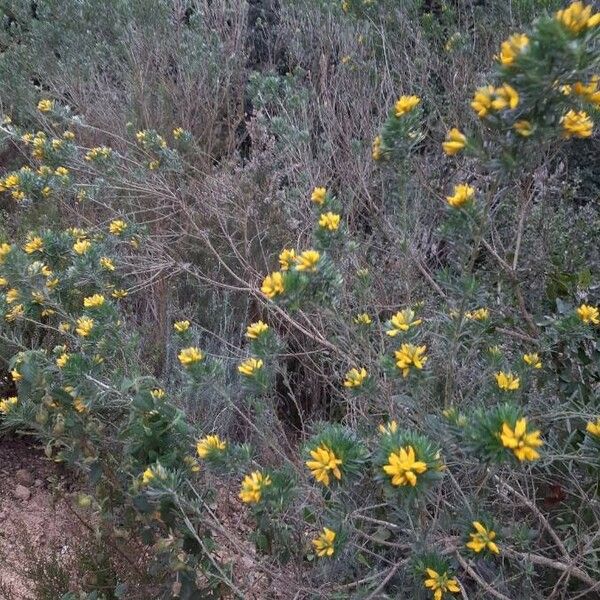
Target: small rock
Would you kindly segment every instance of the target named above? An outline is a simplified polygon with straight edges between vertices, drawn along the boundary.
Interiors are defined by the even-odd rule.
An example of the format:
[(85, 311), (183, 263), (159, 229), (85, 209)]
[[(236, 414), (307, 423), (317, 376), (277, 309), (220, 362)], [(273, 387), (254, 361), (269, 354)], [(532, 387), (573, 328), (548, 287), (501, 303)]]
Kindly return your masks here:
[(15, 497), (24, 501), (29, 500), (31, 494), (30, 490), (26, 487), (18, 483), (14, 491), (14, 493)]
[(42, 487), (43, 483), (44, 483), (42, 479), (35, 479), (34, 484), (35, 487)]
[(33, 485), (34, 479), (31, 473), (25, 469), (20, 469), (16, 471), (15, 476), (16, 481), (20, 484), (27, 487)]

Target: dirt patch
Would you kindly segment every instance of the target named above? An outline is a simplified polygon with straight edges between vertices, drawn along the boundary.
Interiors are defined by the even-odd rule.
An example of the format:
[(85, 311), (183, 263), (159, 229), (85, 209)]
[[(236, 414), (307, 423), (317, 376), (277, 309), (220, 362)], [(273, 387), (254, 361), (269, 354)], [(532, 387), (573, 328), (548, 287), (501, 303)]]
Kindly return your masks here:
[(31, 597), (31, 588), (25, 572), (21, 567), (28, 562), (28, 553), (32, 550), (46, 557), (67, 558), (73, 542), (81, 532), (64, 500), (57, 499), (51, 489), (68, 488), (68, 479), (60, 466), (46, 459), (42, 451), (28, 439), (16, 437), (0, 437), (0, 600), (24, 600)]

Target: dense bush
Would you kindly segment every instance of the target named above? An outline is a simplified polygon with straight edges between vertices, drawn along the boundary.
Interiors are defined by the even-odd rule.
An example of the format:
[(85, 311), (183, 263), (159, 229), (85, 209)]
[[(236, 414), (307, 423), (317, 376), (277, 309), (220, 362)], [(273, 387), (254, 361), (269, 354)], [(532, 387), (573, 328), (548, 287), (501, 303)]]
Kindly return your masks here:
[[(442, 598), (593, 597), (600, 582), (597, 494), (600, 450), (598, 266), (598, 216), (594, 123), (600, 102), (598, 79), (600, 13), (578, 1), (564, 8), (553, 2), (480, 3), (363, 1), (325, 2), (111, 2), (33, 2), (5, 10), (1, 62), (3, 92), (0, 264), (0, 344), (16, 389), (0, 402), (2, 429), (34, 431), (49, 457), (87, 473), (90, 486), (78, 496), (81, 511), (151, 548), (153, 578), (139, 597)], [(137, 597), (126, 581), (81, 597)], [(259, 592), (246, 588), (241, 563), (261, 580)], [(244, 505), (243, 522), (230, 518)]]

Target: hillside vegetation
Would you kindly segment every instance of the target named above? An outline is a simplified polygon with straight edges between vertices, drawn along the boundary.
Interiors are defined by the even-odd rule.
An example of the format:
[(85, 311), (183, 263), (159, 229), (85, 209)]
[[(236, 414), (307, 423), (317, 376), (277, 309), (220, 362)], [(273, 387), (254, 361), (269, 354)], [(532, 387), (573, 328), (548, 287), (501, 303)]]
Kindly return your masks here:
[(600, 596), (600, 395), (599, 230), (600, 13), (595, 6), (554, 0), (22, 0), (0, 4), (0, 369), (6, 376), (0, 390), (0, 435), (32, 435), (49, 459), (68, 466), (81, 489), (69, 499), (106, 559), (65, 567), (53, 582), (41, 575), (34, 600), (182, 598), (387, 599), (594, 599)]

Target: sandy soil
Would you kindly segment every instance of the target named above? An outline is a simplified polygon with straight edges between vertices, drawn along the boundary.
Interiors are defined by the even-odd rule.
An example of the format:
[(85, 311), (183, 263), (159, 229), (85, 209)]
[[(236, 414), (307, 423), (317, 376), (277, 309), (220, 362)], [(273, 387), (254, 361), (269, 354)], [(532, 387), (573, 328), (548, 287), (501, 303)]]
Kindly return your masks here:
[(26, 438), (0, 437), (0, 584), (0, 600), (26, 600), (29, 596), (29, 586), (25, 575), (20, 567), (24, 562), (24, 546), (29, 544), (44, 555), (68, 556), (71, 543), (78, 535), (79, 527), (63, 501), (56, 501), (51, 492), (50, 480), (54, 481), (60, 485), (66, 485), (67, 479), (58, 465), (46, 459), (43, 453)]

